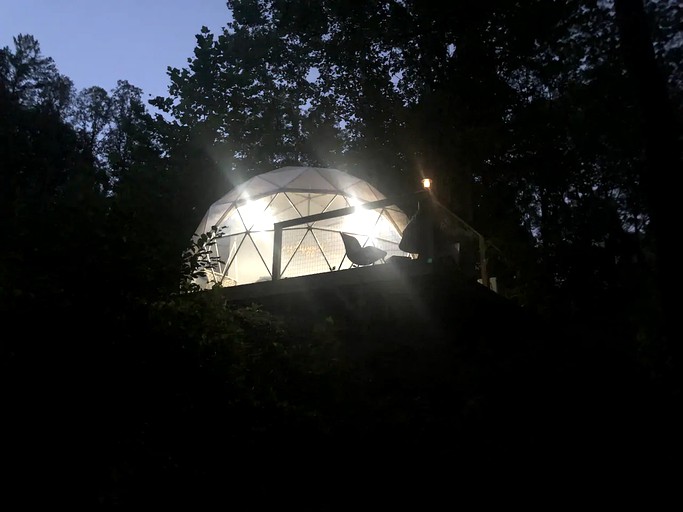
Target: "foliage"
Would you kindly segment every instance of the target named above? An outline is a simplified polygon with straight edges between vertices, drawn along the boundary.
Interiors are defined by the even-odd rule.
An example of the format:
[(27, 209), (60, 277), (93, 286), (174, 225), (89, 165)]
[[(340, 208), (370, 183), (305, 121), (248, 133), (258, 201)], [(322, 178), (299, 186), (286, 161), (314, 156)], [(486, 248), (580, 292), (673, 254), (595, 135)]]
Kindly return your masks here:
[(0, 80), (2, 93), (25, 107), (51, 110), (63, 117), (71, 99), (73, 85), (70, 79), (60, 74), (52, 58), (43, 56), (38, 42), (33, 36), (20, 34), (13, 38), (15, 48), (13, 52), (8, 46), (0, 50)]
[(54, 92), (68, 82), (57, 70), (52, 60), (43, 56), (36, 40), (30, 36), (18, 36), (15, 41), (15, 49), (3, 48), (0, 57), (0, 117), (1, 199), (2, 227), (6, 235), (7, 249), (0, 258), (3, 294), (26, 293), (49, 296), (55, 293), (78, 297), (96, 294), (93, 282), (112, 295), (147, 300), (160, 294), (177, 291), (182, 255), (197, 221), (185, 208), (188, 178), (184, 177), (176, 159), (164, 153), (160, 143), (167, 127), (147, 113), (140, 89), (123, 80), (109, 93), (97, 86), (56, 98)]
[(181, 279), (181, 292), (186, 293), (199, 291), (201, 289), (195, 281), (200, 278), (207, 279), (207, 271), (217, 269), (218, 264), (222, 262), (219, 257), (214, 255), (213, 249), (216, 244), (217, 240), (223, 236), (223, 228), (217, 228), (217, 226), (213, 226), (208, 232), (193, 235), (193, 239), (190, 247), (183, 252), (182, 256)]

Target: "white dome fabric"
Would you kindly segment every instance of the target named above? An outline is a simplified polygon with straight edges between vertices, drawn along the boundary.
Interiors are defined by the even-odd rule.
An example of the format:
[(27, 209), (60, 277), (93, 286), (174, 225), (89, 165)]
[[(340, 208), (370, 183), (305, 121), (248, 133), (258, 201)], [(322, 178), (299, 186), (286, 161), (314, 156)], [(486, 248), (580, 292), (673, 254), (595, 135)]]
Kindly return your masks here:
[[(361, 179), (335, 169), (307, 167), (284, 167), (255, 177), (240, 185), (212, 204), (196, 231), (198, 235), (210, 231), (214, 225), (223, 230), (223, 235), (213, 248), (213, 253), (220, 261), (216, 268), (196, 283), (205, 288), (218, 283), (224, 286), (242, 285), (272, 279), (272, 264), (275, 223), (371, 202), (386, 198), (376, 188)], [(387, 251), (387, 257), (394, 255), (407, 256), (397, 248), (408, 220), (406, 216), (395, 204), (374, 210), (362, 210), (350, 215), (293, 226), (283, 230), (281, 265), (281, 278), (294, 277), (349, 268), (351, 264), (346, 256), (340, 232), (348, 233), (356, 237), (363, 246), (372, 245)]]

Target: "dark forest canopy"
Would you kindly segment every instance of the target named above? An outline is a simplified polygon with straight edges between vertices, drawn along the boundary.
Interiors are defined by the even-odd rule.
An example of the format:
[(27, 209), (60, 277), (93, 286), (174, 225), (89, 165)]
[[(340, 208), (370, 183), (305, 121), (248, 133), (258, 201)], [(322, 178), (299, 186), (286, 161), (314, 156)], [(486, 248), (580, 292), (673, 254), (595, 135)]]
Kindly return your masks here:
[[(234, 19), (218, 35), (202, 29), (186, 69), (169, 69), (169, 95), (150, 102), (165, 115), (153, 114), (142, 100), (142, 91), (122, 79), (112, 92), (95, 86), (77, 92), (32, 36), (22, 35), (0, 53), (0, 95), (3, 129), (2, 221), (14, 247), (23, 247), (23, 237), (36, 241), (31, 226), (62, 219), (74, 228), (66, 244), (81, 244), (78, 233), (91, 230), (102, 235), (103, 261), (119, 251), (132, 261), (118, 269), (157, 291), (175, 289), (182, 250), (207, 206), (231, 186), (261, 172), (288, 164), (329, 166), (344, 169), (370, 180), (386, 193), (412, 191), (420, 176), (435, 178), (442, 201), (488, 237), (504, 256), (508, 292), (523, 305), (581, 311), (622, 296), (624, 286), (634, 297), (648, 295), (643, 287), (662, 285), (673, 243), (665, 234), (666, 208), (675, 198), (666, 178), (681, 169), (680, 145), (683, 79), (680, 6), (676, 2), (596, 1), (455, 2), (446, 7), (413, 1), (343, 2), (332, 0), (315, 3), (286, 1), (228, 1)], [(34, 260), (9, 251), (3, 273), (12, 279), (12, 264), (34, 266)], [(40, 259), (57, 250), (53, 242), (40, 251)], [(88, 215), (77, 215), (74, 204), (84, 207)], [(640, 304), (625, 317), (639, 316)]]
[[(232, 185), (259, 173), (289, 164), (329, 166), (344, 169), (368, 179), (386, 193), (412, 191), (422, 174), (435, 178), (443, 203), (482, 231), (500, 249), (516, 271), (514, 286), (522, 303), (546, 304), (547, 293), (598, 300), (621, 272), (641, 274), (626, 261), (648, 265), (656, 246), (654, 234), (667, 217), (658, 211), (671, 199), (665, 176), (680, 169), (680, 126), (682, 91), (680, 7), (674, 2), (651, 2), (640, 17), (636, 1), (606, 2), (456, 2), (446, 7), (420, 2), (321, 2), (229, 1), (233, 19), (219, 35), (203, 29), (186, 69), (169, 69), (169, 95), (151, 102), (166, 115), (153, 115), (143, 103), (141, 91), (124, 80), (111, 92), (95, 86), (77, 92), (30, 36), (18, 36), (13, 48), (2, 49), (2, 101), (18, 118), (3, 117), (8, 126), (22, 126), (33, 115), (73, 141), (58, 150), (79, 155), (79, 165), (45, 155), (32, 155), (50, 162), (44, 173), (33, 166), (43, 185), (38, 186), (25, 170), (6, 164), (3, 208), (15, 213), (32, 201), (44, 209), (77, 173), (67, 166), (82, 167), (81, 180), (92, 180), (90, 193), (101, 196), (102, 208), (145, 208), (149, 215), (136, 214), (135, 222), (159, 222), (140, 229), (148, 234), (171, 231), (147, 195), (173, 206), (165, 213), (178, 221), (176, 232), (186, 240), (209, 203)], [(643, 38), (634, 43), (633, 32), (622, 28), (640, 26)], [(633, 49), (642, 40), (645, 52)], [(654, 60), (647, 61), (647, 44)]]
[[(630, 1), (617, 2), (626, 16), (616, 17), (614, 2), (469, 2), (452, 2), (448, 7), (422, 2), (318, 2), (313, 10), (308, 2), (230, 2), (234, 20), (218, 35), (203, 29), (186, 69), (169, 69), (169, 96), (151, 102), (172, 116), (184, 139), (198, 141), (232, 183), (285, 164), (307, 164), (337, 167), (361, 175), (388, 192), (410, 190), (422, 174), (435, 178), (441, 195), (451, 209), (473, 223), (513, 257), (520, 270), (524, 261), (540, 262), (550, 286), (561, 286), (577, 278), (589, 294), (605, 278), (586, 274), (582, 261), (619, 259), (612, 251), (633, 251), (621, 259), (642, 258), (650, 249), (648, 226), (662, 203), (668, 201), (666, 181), (658, 176), (680, 168), (679, 132), (682, 88), (680, 7), (674, 2), (653, 2), (642, 17)], [(653, 67), (633, 67), (627, 56), (634, 52), (620, 32), (630, 18), (642, 27), (654, 56)], [(669, 117), (657, 127), (662, 141), (655, 154), (659, 157), (668, 151), (668, 162), (653, 162), (650, 142), (659, 113)], [(658, 105), (643, 103), (642, 82), (653, 85), (648, 94), (657, 98)]]
[[(683, 76), (683, 15), (675, 0), (461, 1), (230, 0), (232, 19), (219, 34), (202, 29), (183, 69), (168, 68), (169, 93), (145, 104), (141, 90), (123, 79), (110, 92), (96, 86), (78, 91), (31, 35), (20, 35), (0, 53), (0, 314), (28, 326), (38, 310), (53, 322), (31, 347), (16, 337), (3, 349), (3, 368), (18, 367), (7, 375), (21, 375), (44, 349), (68, 368), (73, 355), (86, 353), (98, 361), (115, 360), (126, 371), (152, 371), (157, 357), (207, 378), (205, 371), (236, 371), (242, 379), (258, 381), (242, 400), (287, 380), (292, 354), (262, 343), (270, 336), (284, 344), (288, 333), (274, 328), (275, 321), (255, 310), (226, 313), (210, 293), (199, 298), (207, 312), (176, 301), (180, 282), (189, 271), (182, 257), (206, 208), (231, 187), (259, 173), (287, 165), (315, 165), (346, 170), (373, 183), (387, 195), (413, 191), (423, 175), (434, 179), (441, 202), (481, 231), (498, 251), (492, 270), (509, 300), (555, 325), (572, 327), (584, 351), (574, 361), (592, 360), (591, 346), (609, 347), (654, 380), (672, 384), (672, 396), (680, 391), (680, 346), (672, 335), (673, 304), (667, 292), (681, 288), (668, 223), (676, 203), (676, 174), (682, 170)], [(206, 339), (230, 344), (236, 364), (218, 363)], [(261, 347), (255, 376), (244, 347)], [(60, 353), (47, 340), (72, 336), (73, 344)], [(308, 356), (295, 364), (306, 382)], [(163, 352), (165, 339), (173, 339), (178, 353)], [(210, 406), (193, 402), (177, 406), (184, 411)], [(329, 384), (335, 379), (317, 367), (315, 375)], [(189, 359), (181, 355), (188, 345), (199, 348)], [(143, 435), (141, 429), (128, 432), (127, 443)], [(336, 354), (324, 363), (338, 371)], [(162, 393), (150, 377), (146, 390)], [(119, 370), (111, 363), (106, 374), (114, 378)]]

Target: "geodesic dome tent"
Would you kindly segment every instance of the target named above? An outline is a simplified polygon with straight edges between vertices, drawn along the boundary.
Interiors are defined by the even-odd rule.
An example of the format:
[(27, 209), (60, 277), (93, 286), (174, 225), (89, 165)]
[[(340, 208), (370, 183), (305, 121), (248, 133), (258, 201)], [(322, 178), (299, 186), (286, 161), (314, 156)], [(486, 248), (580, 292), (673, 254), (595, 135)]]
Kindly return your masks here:
[[(212, 248), (212, 254), (220, 260), (215, 269), (208, 271), (206, 278), (201, 278), (196, 282), (202, 287), (212, 287), (216, 282), (224, 286), (231, 286), (271, 280), (274, 243), (274, 224), (380, 200), (386, 198), (375, 187), (356, 177), (336, 169), (305, 167), (284, 167), (252, 178), (234, 189), (212, 204), (196, 231), (197, 234), (208, 233), (214, 225), (224, 233)], [(350, 268), (351, 263), (346, 256), (340, 232), (344, 232), (355, 236), (363, 246), (372, 245), (387, 251), (387, 258), (393, 255), (406, 255), (397, 248), (408, 220), (406, 216), (395, 204), (372, 210), (358, 208), (354, 214), (310, 222), (304, 222), (284, 229), (281, 247), (281, 279)]]

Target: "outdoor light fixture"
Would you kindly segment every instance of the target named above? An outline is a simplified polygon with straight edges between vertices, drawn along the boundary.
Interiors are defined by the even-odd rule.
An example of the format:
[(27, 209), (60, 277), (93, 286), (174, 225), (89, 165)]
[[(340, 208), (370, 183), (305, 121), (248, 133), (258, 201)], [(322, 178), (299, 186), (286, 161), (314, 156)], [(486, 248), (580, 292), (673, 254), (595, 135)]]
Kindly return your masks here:
[(426, 189), (430, 189), (432, 185), (432, 180), (429, 178), (424, 178), (421, 180), (424, 188)]

